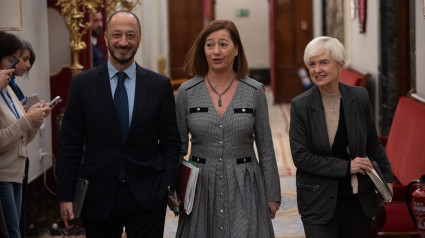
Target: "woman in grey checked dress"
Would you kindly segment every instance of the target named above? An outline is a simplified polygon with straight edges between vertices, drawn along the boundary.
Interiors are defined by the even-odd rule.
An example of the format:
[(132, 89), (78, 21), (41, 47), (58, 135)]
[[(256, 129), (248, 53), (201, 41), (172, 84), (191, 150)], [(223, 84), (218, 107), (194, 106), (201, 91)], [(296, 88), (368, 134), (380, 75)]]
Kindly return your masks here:
[[(281, 199), (280, 184), (269, 123), (267, 103), (263, 85), (247, 76), (248, 67), (242, 44), (236, 27), (231, 21), (217, 20), (207, 25), (199, 35), (186, 58), (185, 68), (188, 73), (195, 76), (179, 88), (176, 99), (177, 118), (183, 146), (181, 152), (182, 159), (188, 152), (189, 133), (191, 137), (191, 148), (189, 160), (196, 161), (200, 170), (197, 184), (193, 209), (189, 215), (181, 214), (176, 237), (247, 237), (258, 238), (275, 237), (271, 220), (279, 208)], [(258, 151), (258, 160), (254, 149), (254, 140)]]

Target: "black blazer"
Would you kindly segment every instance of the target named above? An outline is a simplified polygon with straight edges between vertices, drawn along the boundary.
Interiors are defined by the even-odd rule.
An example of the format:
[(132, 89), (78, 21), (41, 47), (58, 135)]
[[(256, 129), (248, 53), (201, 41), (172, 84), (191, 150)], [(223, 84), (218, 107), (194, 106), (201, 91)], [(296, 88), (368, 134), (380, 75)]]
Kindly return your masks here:
[[(180, 148), (181, 144), (176, 121), (175, 106), (172, 87), (169, 79), (137, 65), (135, 99), (132, 120), (126, 141), (121, 141), (119, 127), (111, 91), (108, 73), (107, 64), (81, 73), (73, 78), (69, 92), (61, 130), (59, 158), (57, 170), (58, 176), (58, 201), (72, 201), (76, 176), (90, 180), (82, 215), (94, 220), (102, 220), (107, 217), (113, 206), (121, 163), (125, 168), (128, 184), (135, 199), (146, 209), (153, 211), (158, 211), (165, 208), (167, 197), (167, 186), (170, 185), (175, 188), (178, 170)], [(85, 147), (84, 159), (80, 176), (78, 173), (83, 151), (84, 141)]]
[[(347, 177), (348, 161), (334, 157), (328, 137), (324, 111), (320, 91), (316, 85), (304, 93), (291, 100), (290, 125), (290, 145), (294, 163), (297, 168), (297, 196), (298, 206), (303, 222), (311, 224), (325, 224), (332, 218), (335, 212), (338, 190), (338, 179)], [(367, 90), (363, 88), (350, 86), (339, 83), (341, 93), (351, 158), (367, 156), (377, 162), (387, 182), (393, 182), (393, 178), (390, 165), (378, 138)], [(378, 209), (374, 186), (370, 179), (366, 175), (357, 174), (359, 185), (358, 196), (363, 210), (366, 216), (373, 217)]]

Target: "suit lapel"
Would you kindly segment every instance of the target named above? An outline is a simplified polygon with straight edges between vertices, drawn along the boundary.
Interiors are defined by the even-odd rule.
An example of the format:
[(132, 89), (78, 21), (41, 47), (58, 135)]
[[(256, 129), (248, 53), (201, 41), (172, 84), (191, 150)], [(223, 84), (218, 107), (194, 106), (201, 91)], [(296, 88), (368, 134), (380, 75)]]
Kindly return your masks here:
[(355, 97), (353, 97), (353, 95), (349, 93), (348, 88), (348, 87), (342, 84), (340, 84), (341, 96), (342, 94), (342, 100), (346, 125), (348, 140), (350, 151), (350, 155), (355, 155), (357, 150), (356, 129), (356, 120), (358, 111), (357, 110), (357, 103)]
[(320, 140), (322, 144), (322, 148), (326, 148), (326, 150), (328, 154), (332, 154), (332, 151), (330, 146), (328, 137), (327, 130), (325, 115), (321, 97), (320, 92), (317, 86), (314, 86), (316, 87), (312, 89), (312, 95), (310, 104), (310, 108), (312, 113), (312, 123), (319, 136)]
[(117, 140), (121, 141), (121, 136), (120, 132), (118, 119), (117, 114), (115, 109), (115, 105), (113, 99), (111, 90), (111, 86), (107, 64), (105, 63), (102, 67), (98, 67), (97, 69), (98, 76), (96, 79), (95, 88), (96, 88), (100, 89), (98, 91), (100, 92), (98, 96), (101, 100), (99, 101), (103, 102), (107, 102), (103, 105), (105, 105), (105, 116), (108, 118), (112, 118), (113, 121), (112, 124), (113, 125), (111, 129), (113, 130)]

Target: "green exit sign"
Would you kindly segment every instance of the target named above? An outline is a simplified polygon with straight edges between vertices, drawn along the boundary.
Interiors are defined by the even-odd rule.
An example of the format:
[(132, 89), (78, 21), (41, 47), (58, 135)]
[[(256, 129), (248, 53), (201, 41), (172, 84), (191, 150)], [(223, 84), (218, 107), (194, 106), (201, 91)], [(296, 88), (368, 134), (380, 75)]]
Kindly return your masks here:
[(248, 17), (249, 15), (249, 9), (237, 9), (235, 10), (236, 16), (237, 17)]

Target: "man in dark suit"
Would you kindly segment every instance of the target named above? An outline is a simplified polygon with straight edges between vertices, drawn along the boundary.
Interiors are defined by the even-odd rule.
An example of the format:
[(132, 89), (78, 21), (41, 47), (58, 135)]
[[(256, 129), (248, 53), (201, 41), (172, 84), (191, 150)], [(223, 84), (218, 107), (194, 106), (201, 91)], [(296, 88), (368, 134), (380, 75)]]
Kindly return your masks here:
[[(87, 237), (120, 237), (124, 226), (128, 237), (163, 237), (167, 197), (176, 184), (178, 170), (180, 142), (175, 113), (175, 104), (171, 84), (169, 79), (141, 67), (135, 63), (134, 57), (141, 40), (141, 27), (138, 18), (130, 12), (121, 11), (111, 15), (108, 20), (105, 35), (105, 39), (111, 56), (108, 62), (99, 67), (84, 72), (75, 76), (71, 84), (61, 130), (60, 147), (60, 154), (58, 162), (58, 197), (60, 204), (61, 219), (66, 223), (74, 218), (72, 204), (75, 181), (78, 176), (87, 179), (89, 183), (82, 213)], [(80, 176), (78, 175), (84, 142), (86, 147)]]
[(93, 67), (96, 67), (105, 63), (105, 58), (99, 46), (97, 37), (102, 35), (103, 22), (103, 18), (102, 14), (99, 10), (97, 13), (93, 14), (92, 19), (91, 31), (92, 33), (91, 39), (92, 47), (92, 57)]

